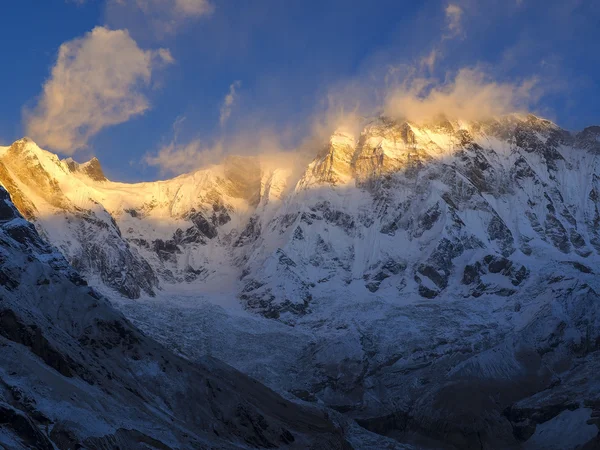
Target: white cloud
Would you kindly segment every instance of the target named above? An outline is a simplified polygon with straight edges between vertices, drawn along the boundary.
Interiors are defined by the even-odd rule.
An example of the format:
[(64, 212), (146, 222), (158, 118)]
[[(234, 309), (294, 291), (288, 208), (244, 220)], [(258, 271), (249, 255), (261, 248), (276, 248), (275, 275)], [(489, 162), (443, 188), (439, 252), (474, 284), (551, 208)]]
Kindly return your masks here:
[(149, 28), (159, 36), (174, 34), (186, 23), (196, 20), (201, 17), (209, 15), (214, 11), (214, 7), (209, 0), (107, 0), (107, 18), (109, 22), (127, 26), (138, 24), (144, 24), (144, 28)]
[(200, 167), (215, 163), (222, 159), (223, 153), (223, 147), (221, 141), (211, 147), (205, 147), (199, 139), (195, 139), (182, 145), (175, 140), (164, 146), (154, 155), (146, 155), (144, 162), (150, 166), (159, 167), (162, 174), (167, 174), (178, 175), (182, 173), (190, 172)]
[(238, 132), (230, 136), (221, 136), (209, 142), (196, 138), (182, 142), (180, 136), (183, 125), (186, 119), (182, 117), (177, 119), (173, 125), (173, 134), (169, 143), (160, 147), (156, 153), (147, 153), (141, 162), (149, 166), (157, 167), (162, 175), (179, 175), (183, 173), (189, 173), (208, 166), (221, 163), (225, 158), (232, 155), (239, 156), (258, 157), (261, 165), (267, 170), (278, 168), (289, 170), (294, 176), (299, 175), (298, 171), (303, 171), (314, 155), (316, 142), (312, 142), (307, 148), (295, 148), (287, 145), (282, 142), (288, 138), (286, 131), (277, 132), (271, 129), (259, 127), (255, 127)]
[(56, 63), (52, 69), (50, 78), (45, 83), (37, 106), (31, 111), (25, 111), (24, 117), (28, 134), (41, 145), (68, 154), (73, 154), (76, 150), (86, 147), (90, 138), (106, 127), (122, 123), (137, 115), (141, 114), (149, 108), (149, 102), (142, 90), (151, 83), (152, 73), (156, 68), (174, 62), (169, 50), (143, 51), (126, 31), (97, 27), (84, 36), (65, 43), (61, 45)]
[(180, 14), (188, 15), (193, 16), (199, 16), (207, 14), (213, 11), (213, 7), (208, 0), (175, 0), (175, 11)]
[(165, 64), (171, 64), (175, 62), (175, 61), (169, 49), (163, 48), (161, 48), (156, 51), (159, 58), (159, 61), (161, 61)]
[(481, 70), (470, 68), (464, 68), (459, 71), (454, 79), (443, 83), (431, 78), (409, 78), (390, 90), (386, 100), (384, 110), (385, 114), (393, 118), (410, 120), (418, 122), (427, 120), (442, 115), (456, 119), (475, 120), (514, 112), (525, 111), (538, 100), (540, 93), (537, 88), (537, 80), (532, 78), (519, 83), (505, 83), (493, 81), (486, 73)]
[(236, 100), (237, 96), (237, 90), (241, 86), (241, 82), (239, 80), (232, 83), (229, 88), (229, 93), (225, 97), (221, 106), (220, 111), (220, 125), (223, 127), (231, 115), (233, 106)]
[(170, 16), (189, 17), (198, 17), (203, 15), (210, 14), (213, 10), (212, 4), (207, 0), (108, 0), (123, 5), (129, 4), (134, 5), (146, 14), (162, 13)]
[(441, 52), (438, 48), (433, 48), (430, 53), (422, 57), (420, 61), (422, 67), (426, 67), (431, 74), (434, 71), (436, 63), (441, 56)]
[(446, 17), (447, 31), (445, 38), (451, 38), (465, 35), (464, 34), (463, 25), (462, 21), (464, 12), (462, 8), (456, 4), (448, 4), (445, 10)]
[(223, 144), (221, 140), (211, 147), (204, 146), (200, 139), (194, 139), (186, 143), (180, 143), (179, 140), (181, 130), (186, 119), (185, 117), (178, 117), (173, 124), (173, 138), (169, 143), (161, 147), (155, 155), (148, 154), (144, 157), (144, 161), (147, 165), (159, 168), (162, 174), (177, 175), (182, 173), (189, 172), (203, 166), (215, 163), (221, 159), (223, 155)]

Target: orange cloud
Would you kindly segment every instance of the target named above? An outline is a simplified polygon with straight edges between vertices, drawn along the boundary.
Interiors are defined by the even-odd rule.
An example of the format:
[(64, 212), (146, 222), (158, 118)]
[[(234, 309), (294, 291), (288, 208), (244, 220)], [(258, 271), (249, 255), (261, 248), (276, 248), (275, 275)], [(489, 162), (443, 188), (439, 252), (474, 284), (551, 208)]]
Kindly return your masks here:
[(493, 81), (486, 73), (477, 69), (465, 68), (460, 70), (452, 80), (439, 84), (435, 80), (424, 78), (410, 78), (389, 90), (384, 107), (384, 114), (394, 118), (402, 118), (418, 122), (427, 120), (440, 115), (467, 120), (476, 120), (484, 118), (513, 112), (526, 111), (539, 97), (540, 93), (537, 87), (537, 79), (531, 78), (519, 83), (505, 83)]
[(149, 85), (155, 69), (174, 62), (169, 50), (143, 51), (125, 30), (111, 30), (98, 26), (84, 36), (62, 44), (50, 77), (44, 85), (42, 94), (36, 107), (24, 113), (27, 132), (38, 144), (66, 154), (72, 154), (79, 149), (86, 147), (88, 140), (104, 128), (124, 122), (148, 109), (149, 103), (142, 89)]

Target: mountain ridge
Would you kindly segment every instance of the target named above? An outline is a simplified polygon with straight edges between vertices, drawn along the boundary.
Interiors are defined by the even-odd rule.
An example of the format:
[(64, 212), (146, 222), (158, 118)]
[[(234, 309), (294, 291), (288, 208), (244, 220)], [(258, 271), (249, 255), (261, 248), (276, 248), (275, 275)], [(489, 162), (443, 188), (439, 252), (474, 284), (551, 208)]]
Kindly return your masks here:
[[(50, 216), (65, 210), (89, 224), (78, 228), (96, 228), (95, 223), (108, 230), (115, 250), (98, 261), (89, 261), (92, 251), (64, 241), (82, 241), (91, 231), (79, 229), (80, 238), (47, 235), (82, 273), (103, 273), (102, 262), (111, 257), (121, 259), (120, 266), (135, 267), (130, 278), (123, 280), (107, 274), (102, 281), (129, 297), (138, 297), (142, 293), (153, 295), (161, 284), (207, 278), (217, 253), (217, 271), (242, 265), (238, 270), (240, 277), (254, 268), (243, 265), (251, 256), (256, 259), (256, 251), (242, 252), (260, 230), (277, 220), (284, 223), (293, 217), (282, 211), (303, 207), (289, 204), (315, 187), (337, 191), (343, 188), (370, 193), (370, 201), (379, 202), (381, 208), (403, 208), (401, 204), (390, 205), (390, 185), (394, 176), (406, 180), (394, 186), (406, 192), (412, 182), (421, 182), (419, 173), (431, 172), (427, 166), (440, 167), (432, 176), (448, 178), (444, 182), (474, 190), (470, 196), (491, 214), (487, 234), (499, 246), (493, 250), (505, 258), (515, 249), (527, 254), (530, 236), (514, 238), (515, 230), (508, 230), (505, 207), (484, 197), (499, 198), (529, 182), (545, 186), (555, 181), (558, 160), (567, 172), (572, 170), (572, 164), (559, 153), (558, 147), (580, 149), (593, 163), (599, 131), (592, 126), (575, 135), (537, 116), (514, 114), (483, 122), (454, 122), (442, 117), (424, 127), (380, 118), (369, 121), (358, 139), (344, 130), (336, 132), (308, 166), (296, 183), (287, 171), (264, 169), (259, 158), (230, 156), (222, 163), (165, 181), (128, 184), (107, 181), (97, 158), (80, 165), (69, 159), (61, 161), (26, 139), (17, 142), (2, 153), (2, 183), (9, 185), (16, 202), (25, 215), (36, 222), (41, 233), (54, 233), (46, 218), (35, 219), (34, 205), (46, 204), (45, 214)], [(537, 234), (563, 252), (574, 252), (585, 258), (600, 246), (600, 235), (591, 235), (585, 240), (580, 229), (572, 225), (576, 220), (565, 205), (558, 214), (547, 215), (538, 211), (530, 212), (523, 208)], [(442, 213), (441, 208), (454, 215), (455, 226), (461, 226), (451, 193), (446, 191), (427, 211), (420, 213), (421, 227), (416, 233), (425, 232)], [(348, 226), (359, 217), (368, 222), (379, 212), (322, 211), (332, 220), (346, 221)], [(430, 297), (448, 282), (438, 278), (429, 267), (423, 269), (437, 280), (419, 284), (421, 293)], [(400, 228), (413, 226), (382, 214), (381, 233), (393, 236)], [(551, 186), (543, 195), (548, 207), (556, 209), (553, 203), (562, 203), (560, 188)], [(146, 218), (152, 231), (135, 232)], [(479, 245), (480, 237), (473, 235), (467, 246)], [(330, 200), (312, 206), (321, 211)], [(514, 159), (511, 168), (502, 161)], [(368, 267), (363, 267), (362, 276), (368, 276)], [(26, 158), (15, 165), (16, 158)]]
[[(574, 134), (532, 115), (509, 115), (475, 123), (441, 119), (425, 126), (380, 118), (368, 122), (358, 136), (340, 129), (317, 152), (296, 181), (291, 170), (254, 167), (244, 160), (242, 173), (218, 165), (165, 181), (130, 185), (90, 179), (87, 175), (67, 170), (55, 157), (25, 160), (25, 167), (0, 156), (0, 181), (33, 208), (36, 227), (65, 254), (91, 283), (115, 300), (143, 330), (193, 360), (204, 358), (208, 351), (280, 392), (327, 405), (360, 422), (365, 428), (406, 441), (425, 438), (460, 448), (534, 446), (568, 448), (566, 438), (543, 430), (558, 430), (563, 422), (578, 430), (581, 445), (597, 441), (597, 384), (592, 377), (600, 348), (599, 291), (596, 275), (600, 251), (600, 175), (599, 128), (593, 126)], [(245, 310), (227, 312), (221, 304), (210, 305), (206, 298), (230, 299)], [(39, 186), (57, 188), (57, 198), (44, 199)], [(42, 181), (22, 178), (30, 173), (42, 174)], [(132, 303), (121, 296), (142, 299)]]

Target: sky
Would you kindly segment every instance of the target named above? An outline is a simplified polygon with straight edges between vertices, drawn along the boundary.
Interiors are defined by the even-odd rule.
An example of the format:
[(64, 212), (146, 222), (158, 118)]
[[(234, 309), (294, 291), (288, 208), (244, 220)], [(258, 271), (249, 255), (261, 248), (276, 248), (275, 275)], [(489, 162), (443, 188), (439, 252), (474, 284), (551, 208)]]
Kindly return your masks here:
[(419, 121), (438, 113), (469, 119), (515, 111), (528, 111), (549, 118), (565, 129), (578, 130), (600, 122), (600, 3), (596, 0), (425, 0), (420, 2), (395, 0), (21, 0), (3, 2), (0, 16), (2, 69), (0, 73), (0, 146), (28, 135), (42, 147), (81, 162), (97, 155), (110, 179), (129, 182), (170, 177), (213, 162), (230, 153), (278, 152), (297, 148), (361, 117), (380, 114)]

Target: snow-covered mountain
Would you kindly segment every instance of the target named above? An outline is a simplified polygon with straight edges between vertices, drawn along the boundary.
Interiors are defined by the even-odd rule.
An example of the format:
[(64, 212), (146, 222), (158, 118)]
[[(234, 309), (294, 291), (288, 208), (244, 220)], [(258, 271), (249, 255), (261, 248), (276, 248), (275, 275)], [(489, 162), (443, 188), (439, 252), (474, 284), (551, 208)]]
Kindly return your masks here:
[[(154, 336), (194, 360), (206, 354), (204, 339), (220, 336), (211, 353), (277, 389), (311, 401), (319, 401), (357, 419), (366, 428), (421, 445), (453, 445), (459, 448), (508, 448), (522, 444), (534, 448), (570, 448), (597, 443), (600, 388), (593, 375), (600, 366), (600, 285), (596, 276), (600, 252), (600, 126), (574, 134), (536, 116), (515, 114), (478, 122), (441, 119), (420, 124), (378, 118), (367, 122), (358, 137), (339, 129), (297, 178), (296, 171), (264, 165), (259, 157), (231, 157), (217, 165), (169, 180), (134, 185), (107, 181), (97, 160), (82, 164), (60, 159), (25, 139), (0, 150), (0, 181), (10, 192), (17, 207), (92, 285), (131, 298), (144, 297), (145, 304), (117, 301), (137, 324)], [(261, 320), (250, 332), (254, 319), (228, 318), (205, 323), (216, 311), (189, 309), (173, 318), (169, 303), (179, 291), (198, 298), (208, 292), (228, 293)], [(555, 430), (569, 425), (578, 439), (561, 441)], [(230, 345), (237, 339), (243, 343), (239, 352)], [(226, 323), (232, 327), (227, 334), (220, 329)]]
[(4, 449), (26, 449), (121, 448), (125, 449), (214, 448), (350, 448), (341, 431), (319, 409), (303, 407), (285, 400), (259, 383), (217, 360), (209, 358), (200, 363), (192, 363), (173, 354), (134, 327), (70, 267), (62, 255), (41, 239), (32, 225), (20, 216), (5, 190), (0, 187), (0, 349), (0, 447)]
[(460, 295), (476, 297), (488, 292), (510, 296), (528, 279), (530, 261), (545, 259), (591, 261), (600, 252), (598, 162), (600, 128), (591, 127), (575, 135), (537, 117), (513, 115), (475, 124), (442, 120), (426, 126), (377, 120), (367, 124), (359, 138), (337, 131), (298, 181), (285, 169), (263, 170), (258, 158), (230, 157), (219, 165), (166, 181), (136, 184), (112, 183), (105, 178), (97, 158), (80, 165), (70, 159), (62, 161), (24, 138), (0, 153), (0, 180), (11, 192), (19, 208), (81, 273), (133, 299), (170, 283), (203, 283), (206, 279), (227, 273), (243, 281), (238, 288), (249, 306), (272, 316), (283, 312), (302, 313), (310, 309), (311, 298), (322, 289), (338, 285), (381, 295), (417, 295), (431, 299), (450, 288)]

